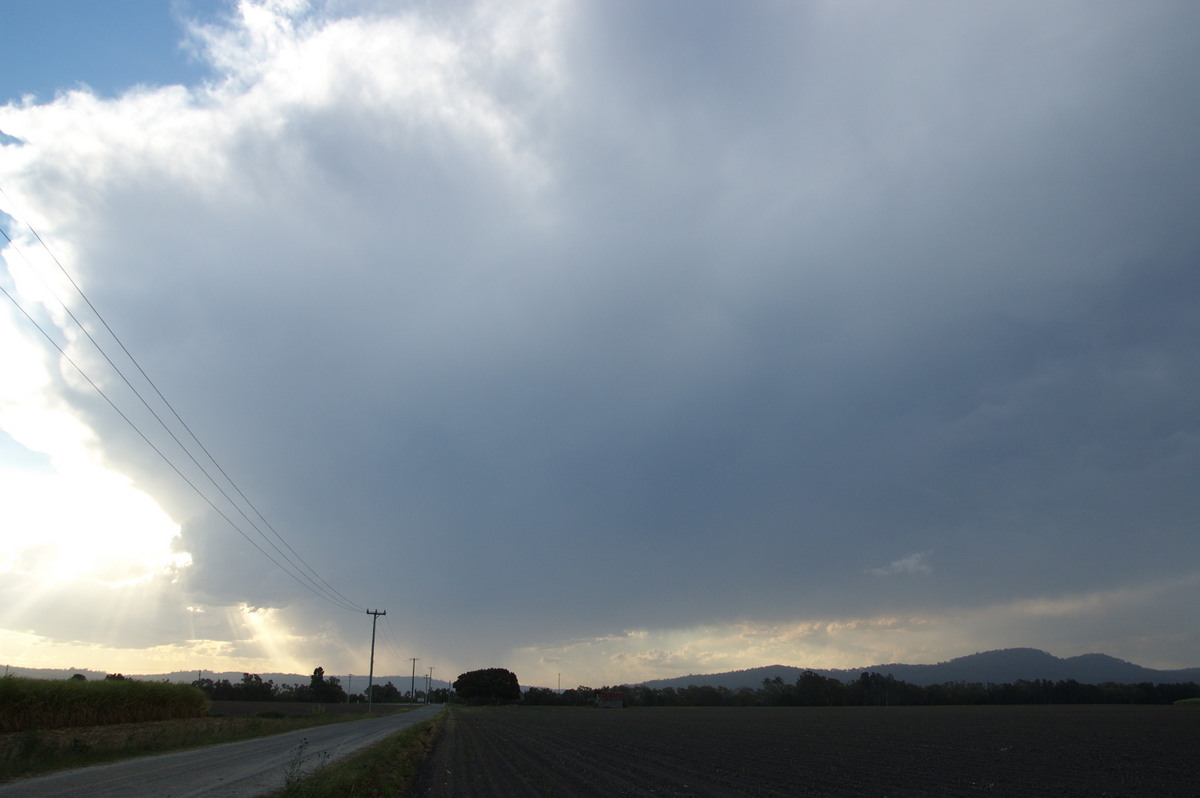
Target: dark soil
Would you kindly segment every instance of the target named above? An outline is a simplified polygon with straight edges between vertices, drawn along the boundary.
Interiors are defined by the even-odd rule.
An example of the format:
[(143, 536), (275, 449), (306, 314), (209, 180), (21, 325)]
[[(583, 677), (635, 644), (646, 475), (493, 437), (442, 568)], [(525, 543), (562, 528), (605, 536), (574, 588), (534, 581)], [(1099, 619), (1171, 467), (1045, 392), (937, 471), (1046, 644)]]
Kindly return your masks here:
[(987, 793), (1002, 796), (1191, 796), (1200, 795), (1200, 711), (1192, 707), (1152, 706), (803, 708), (635, 708), (607, 710), (546, 707), (453, 708), (411, 794), (423, 798), (496, 796), (957, 796)]

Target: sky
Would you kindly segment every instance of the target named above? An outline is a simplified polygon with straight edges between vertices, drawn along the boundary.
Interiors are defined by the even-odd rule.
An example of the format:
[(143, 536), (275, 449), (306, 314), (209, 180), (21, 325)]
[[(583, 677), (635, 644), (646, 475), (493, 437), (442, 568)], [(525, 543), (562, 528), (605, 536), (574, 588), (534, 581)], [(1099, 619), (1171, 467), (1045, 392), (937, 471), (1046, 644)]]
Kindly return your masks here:
[(526, 685), (601, 685), (777, 664), (834, 668), (940, 661), (989, 649), (1031, 646), (1065, 657), (1097, 651), (1159, 669), (1200, 665), (1200, 490), (1200, 49), (1200, 5), (1190, 2), (647, 3), (643, 2), (279, 0), (84, 3), (60, 1), (7, 7), (0, 35), (0, 287), (0, 660), (10, 665), (123, 671), (367, 672), (373, 609), (381, 615), (374, 673), (457, 673), (506, 666)]

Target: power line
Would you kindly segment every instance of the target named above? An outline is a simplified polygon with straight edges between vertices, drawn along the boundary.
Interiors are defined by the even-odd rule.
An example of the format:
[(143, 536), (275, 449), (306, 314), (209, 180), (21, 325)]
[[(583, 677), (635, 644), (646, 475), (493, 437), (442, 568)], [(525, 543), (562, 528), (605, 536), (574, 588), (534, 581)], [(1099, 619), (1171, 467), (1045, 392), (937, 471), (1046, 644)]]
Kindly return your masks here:
[(282, 565), (252, 539), (201, 491), (144, 433), (79, 366), (11, 294), (6, 288), (0, 285), (0, 290), (38, 330), (62, 356), (143, 440), (169, 467), (219, 515), (274, 564), (294, 579), (301, 585), (319, 597), (328, 600), (326, 596), (317, 592), (292, 571)]
[[(258, 525), (227, 492), (156, 411), (55, 291), (43, 282), (70, 318), (159, 424), (212, 485), (258, 534), (291, 568), (284, 566), (257, 543), (182, 472), (83, 370), (6, 289), (5, 295), (71, 365), (172, 469), (219, 515), (274, 564), (319, 598), (349, 611), (359, 611), (363, 609), (334, 588), (310, 566), (269, 522), (216, 460), (159, 389), (34, 228), (25, 224), (41, 246), (153, 391), (232, 489), (287, 550), (283, 551)], [(38, 272), (15, 241), (0, 226), (0, 232), (19, 256), (28, 264), (36, 276)]]
[(406, 659), (403, 655), (402, 650), (398, 636), (391, 624), (390, 618), (385, 618), (384, 627), (385, 633), (383, 639), (386, 646), (388, 646), (394, 656), (398, 659)]
[[(269, 522), (219, 463), (157, 386), (61, 262), (32, 225), (22, 222), (77, 293), (159, 399), (229, 485), (286, 549), (303, 565), (302, 569), (274, 543), (225, 491), (165, 422), (130, 381), (86, 327), (49, 285), (46, 286), (72, 320), (167, 433), (211, 483), (252, 527), (283, 557), (293, 564), (302, 574), (305, 570), (328, 591), (353, 607), (355, 611), (362, 609), (339, 592), (320, 576)], [(0, 227), (0, 232), (23, 260), (36, 272), (32, 264), (18, 245)], [(7, 195), (0, 187), (0, 193)]]
[[(209, 482), (259, 535), (281, 557), (291, 565), (301, 577), (312, 585), (308, 588), (321, 597), (352, 611), (357, 611), (359, 608), (335, 590), (310, 567), (274, 529), (259, 513), (259, 517), (270, 527), (277, 537), (303, 564), (307, 572), (299, 566), (270, 538), (259, 527), (233, 499), (229, 494), (213, 477), (205, 467), (194, 455), (149, 403), (96, 340), (58, 295), (43, 282), (71, 319), (100, 353), (125, 384), (141, 402), (145, 408), (183, 452), (208, 480)], [(245, 537), (249, 538), (245, 532), (216, 507), (214, 503), (203, 494), (193, 481), (185, 477), (177, 466), (173, 464), (161, 449), (150, 442), (147, 435), (124, 413), (118, 410), (121, 415), (158, 454), (178, 473), (183, 477), (194, 490), (228, 522), (236, 528)], [(115, 404), (109, 396), (99, 389), (97, 385), (82, 369), (76, 362), (67, 355), (62, 348), (55, 343), (55, 346), (71, 364), (113, 408), (117, 409)], [(245, 499), (245, 496), (198, 440), (196, 442), (208, 455), (209, 459), (225, 478), (235, 491)], [(1, 234), (7, 239), (17, 253), (32, 267), (31, 263), (21, 250), (4, 231), (0, 230)], [(22, 307), (22, 312), (37, 326), (40, 332), (54, 343), (52, 339)], [(179, 419), (184, 428), (192, 431)], [(274, 558), (270, 558), (276, 565), (280, 565)], [(322, 583), (329, 590), (327, 591), (321, 588)], [(258, 544), (254, 543), (259, 550), (264, 551)], [(247, 504), (253, 509), (253, 505), (246, 500)], [(334, 595), (325, 595), (330, 591)], [(170, 407), (164, 397), (163, 401)], [(132, 358), (125, 349), (127, 356)], [(157, 390), (151, 381), (151, 386)], [(191, 435), (195, 441), (195, 434)], [(51, 258), (55, 257), (50, 252)], [(10, 300), (14, 301), (10, 294)], [(136, 361), (132, 361), (136, 367)], [(143, 377), (146, 373), (142, 371)], [(148, 383), (150, 378), (146, 377)], [(177, 413), (175, 418), (179, 418)]]

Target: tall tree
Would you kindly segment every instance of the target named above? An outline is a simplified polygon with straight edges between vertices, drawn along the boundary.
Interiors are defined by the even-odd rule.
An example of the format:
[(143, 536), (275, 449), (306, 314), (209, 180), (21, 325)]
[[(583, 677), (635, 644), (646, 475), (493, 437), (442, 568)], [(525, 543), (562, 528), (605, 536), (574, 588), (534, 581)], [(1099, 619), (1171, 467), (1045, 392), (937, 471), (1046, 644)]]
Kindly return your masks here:
[(460, 698), (470, 703), (506, 703), (521, 700), (521, 690), (515, 673), (502, 668), (490, 668), (465, 673), (460, 675), (453, 686)]

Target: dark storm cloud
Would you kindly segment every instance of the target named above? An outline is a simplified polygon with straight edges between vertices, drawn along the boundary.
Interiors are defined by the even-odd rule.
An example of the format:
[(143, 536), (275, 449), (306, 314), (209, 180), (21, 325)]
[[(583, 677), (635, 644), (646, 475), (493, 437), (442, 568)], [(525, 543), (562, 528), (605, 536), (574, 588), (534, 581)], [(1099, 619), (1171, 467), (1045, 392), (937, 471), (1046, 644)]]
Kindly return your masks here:
[[(254, 220), (233, 259), (257, 250), (264, 259), (232, 285), (254, 301), (198, 299), (200, 308), (233, 308), (227, 339), (247, 343), (240, 383), (267, 388), (262, 402), (243, 404), (287, 462), (316, 461), (300, 473), (353, 500), (315, 514), (332, 527), (345, 514), (380, 546), (439, 542), (468, 568), (463, 598), (504, 592), (522, 613), (535, 611), (549, 589), (573, 587), (584, 601), (609, 592), (608, 574), (512, 584), (505, 574), (571, 555), (628, 571), (614, 611), (630, 622), (682, 623), (694, 612), (761, 613), (756, 593), (738, 588), (761, 570), (752, 553), (772, 551), (771, 581), (797, 574), (809, 585), (764, 593), (828, 591), (828, 562), (838, 573), (974, 533), (1003, 567), (1002, 584), (1072, 577), (1056, 564), (1023, 566), (1019, 542), (1037, 540), (1059, 559), (1086, 540), (1103, 564), (1118, 556), (1146, 497), (1112, 498), (1121, 473), (1079, 462), (1080, 450), (1100, 436), (1117, 465), (1148, 444), (1132, 423), (1149, 412), (1179, 432), (1183, 397), (1145, 371), (1165, 341), (1124, 341), (1120, 329), (1161, 312), (1157, 293), (1179, 295), (1171, 249), (1196, 243), (1172, 208), (1193, 186), (1194, 166), (1169, 170), (1192, 146), (1177, 135), (1191, 112), (1143, 96), (1184, 53), (1166, 46), (1154, 68), (1108, 62), (1115, 29), (1071, 15), (1047, 20), (1051, 33), (1013, 13), (963, 14), (918, 18), (898, 31), (879, 21), (800, 12), (797, 19), (658, 21), (633, 8), (618, 22), (589, 19), (577, 29), (590, 72), (568, 72), (562, 136), (547, 143), (554, 186), (543, 199), (566, 218), (547, 233), (521, 228), (472, 152), (433, 154), (423, 143), (373, 156), (360, 131), (332, 123), (346, 111), (337, 105), (313, 113), (285, 143), (308, 147), (307, 168), (381, 201), (365, 212), (383, 235), (342, 237), (338, 216), (324, 215), (322, 232), (285, 227), (268, 212)], [(1116, 505), (1085, 529), (1073, 518), (1094, 501)], [(645, 605), (661, 591), (673, 594), (664, 618)], [(657, 47), (621, 37), (628, 30), (653, 31)], [(1007, 419), (971, 422), (998, 401)], [(1161, 288), (1130, 294), (1154, 268)], [(727, 33), (743, 46), (718, 47)], [(686, 576), (660, 579), (678, 564)]]
[[(1195, 558), (1197, 427), (1197, 197), (1195, 8), (1179, 4), (686, 6), (607, 4), (563, 10), (554, 66), (541, 73), (520, 57), (459, 63), (448, 88), (479, 100), (432, 122), (419, 97), (374, 104), (347, 90), (310, 105), (281, 103), (284, 126), (245, 129), (224, 154), (235, 165), (204, 191), (183, 191), (162, 174), (105, 188), (106, 230), (132, 239), (84, 267), (102, 307), (111, 308), (164, 386), (320, 570), (363, 602), (438, 607), (406, 620), (408, 632), (431, 640), (450, 621), (482, 642), (672, 626), (818, 613), (995, 602), (1181, 575)], [(250, 603), (277, 601), (276, 585), (254, 579), (245, 547), (187, 524), (183, 540), (196, 554), (195, 589)]]

